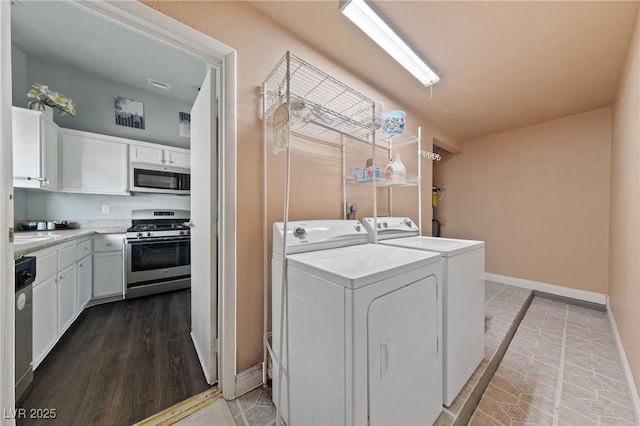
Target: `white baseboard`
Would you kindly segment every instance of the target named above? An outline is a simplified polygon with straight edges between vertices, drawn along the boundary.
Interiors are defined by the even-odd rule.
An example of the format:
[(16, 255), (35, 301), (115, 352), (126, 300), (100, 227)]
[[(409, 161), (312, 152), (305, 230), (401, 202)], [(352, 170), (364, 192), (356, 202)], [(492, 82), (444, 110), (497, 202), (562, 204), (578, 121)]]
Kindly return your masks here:
[(485, 280), (533, 290), (565, 297), (593, 303), (606, 306), (607, 300), (607, 295), (599, 293), (576, 289), (550, 284), (529, 280), (494, 274), (489, 273), (485, 273)]
[(636, 424), (640, 424), (640, 398), (638, 392), (624, 348), (618, 330), (614, 315), (610, 307), (609, 301), (607, 298), (607, 312), (615, 338), (618, 351), (620, 355), (627, 382), (631, 395), (630, 395), (633, 405)]
[(263, 363), (254, 366), (237, 374), (236, 377), (236, 398), (262, 385), (263, 383)]

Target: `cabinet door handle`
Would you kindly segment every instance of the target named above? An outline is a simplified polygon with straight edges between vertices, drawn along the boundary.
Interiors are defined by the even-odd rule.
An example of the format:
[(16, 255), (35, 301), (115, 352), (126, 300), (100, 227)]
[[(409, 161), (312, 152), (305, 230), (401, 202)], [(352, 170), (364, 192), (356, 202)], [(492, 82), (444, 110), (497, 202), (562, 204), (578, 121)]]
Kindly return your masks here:
[(14, 176), (13, 179), (19, 180), (36, 181), (40, 182), (44, 182), (48, 184), (50, 183), (49, 179), (48, 179), (45, 177), (32, 177), (28, 176), (26, 177), (18, 176)]
[(389, 344), (389, 340), (385, 338), (385, 341), (380, 344), (380, 378), (383, 379), (386, 375), (388, 371), (389, 365), (389, 355), (390, 357), (389, 349), (390, 345)]

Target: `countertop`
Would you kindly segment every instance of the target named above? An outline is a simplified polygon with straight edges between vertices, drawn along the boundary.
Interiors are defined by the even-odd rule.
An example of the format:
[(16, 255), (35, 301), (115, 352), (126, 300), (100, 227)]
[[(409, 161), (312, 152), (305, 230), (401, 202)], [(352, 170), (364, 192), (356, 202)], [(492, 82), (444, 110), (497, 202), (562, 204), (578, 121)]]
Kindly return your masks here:
[[(14, 236), (14, 258), (18, 258), (29, 254), (36, 251), (50, 247), (76, 239), (97, 234), (124, 234), (127, 228), (119, 227), (103, 227), (89, 228), (64, 229), (60, 229), (48, 231), (28, 231), (16, 232)], [(20, 242), (21, 239), (35, 239), (35, 237), (42, 240), (28, 242)]]

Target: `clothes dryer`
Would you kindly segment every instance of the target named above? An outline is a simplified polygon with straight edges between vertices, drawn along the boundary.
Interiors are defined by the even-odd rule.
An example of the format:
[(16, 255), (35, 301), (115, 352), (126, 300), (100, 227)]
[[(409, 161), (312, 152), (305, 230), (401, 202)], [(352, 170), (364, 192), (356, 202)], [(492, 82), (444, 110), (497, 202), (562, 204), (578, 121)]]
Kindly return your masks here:
[(275, 223), (273, 229), (272, 321), (273, 339), (273, 399), (286, 423), (292, 425), (433, 424), (442, 410), (441, 307), (440, 289), (441, 275), (441, 258), (439, 254), (365, 243), (369, 236), (359, 221), (313, 221), (289, 223), (286, 232), (282, 223)]
[(443, 264), (443, 290), (442, 294), (443, 314), (443, 404), (449, 407), (469, 379), (484, 357), (484, 303), (485, 245), (483, 241), (452, 239), (421, 236), (418, 227), (411, 219), (403, 217), (363, 218), (363, 223), (373, 241), (374, 231), (380, 244), (417, 250), (425, 252), (436, 252), (442, 254)]

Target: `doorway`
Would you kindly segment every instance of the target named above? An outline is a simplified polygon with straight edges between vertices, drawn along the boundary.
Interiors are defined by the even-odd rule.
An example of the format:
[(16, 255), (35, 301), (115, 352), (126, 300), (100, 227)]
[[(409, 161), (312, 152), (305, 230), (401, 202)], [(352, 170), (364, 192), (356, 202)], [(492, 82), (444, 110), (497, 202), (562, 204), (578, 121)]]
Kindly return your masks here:
[[(235, 300), (235, 194), (235, 88), (233, 84), (235, 78), (236, 56), (232, 49), (137, 2), (130, 1), (117, 3), (95, 2), (72, 5), (110, 22), (141, 33), (159, 43), (167, 44), (202, 59), (218, 72), (221, 91), (219, 97), (221, 105), (226, 107), (220, 110), (219, 153), (218, 165), (221, 194), (225, 194), (219, 202), (219, 217), (224, 226), (219, 226), (218, 241), (218, 270), (215, 282), (225, 283), (223, 287), (213, 289), (218, 296), (217, 310), (220, 320), (214, 332), (220, 340), (220, 351), (216, 368), (219, 372), (219, 387), (227, 399), (235, 397)], [(3, 170), (12, 171), (10, 126), (4, 125), (11, 122), (10, 95), (5, 88), (2, 92), (1, 121), (3, 125), (2, 140), (3, 149), (0, 153), (0, 160)], [(0, 36), (3, 84), (10, 68), (10, 35), (6, 30), (9, 26), (11, 11), (9, 2), (2, 2), (0, 16), (4, 27)], [(0, 360), (7, 371), (13, 371), (13, 333), (4, 333), (2, 337), (3, 356)], [(0, 298), (4, 315), (0, 318), (0, 329), (7, 330), (13, 322), (12, 296), (8, 298), (5, 291)], [(5, 407), (15, 406), (12, 383), (6, 380), (0, 389), (0, 399)], [(0, 204), (2, 211), (2, 228), (13, 229), (13, 202)], [(11, 235), (3, 232), (1, 254), (6, 264), (11, 264), (13, 256), (13, 248), (10, 243)], [(11, 172), (2, 176), (2, 186), (0, 196), (5, 200), (13, 200)], [(13, 276), (9, 271), (2, 274), (2, 289), (10, 289)]]

